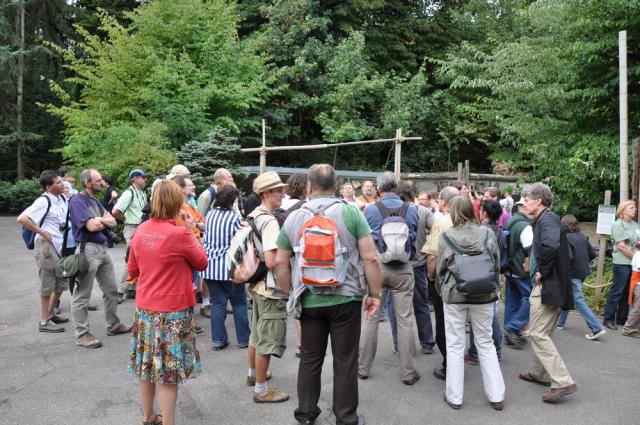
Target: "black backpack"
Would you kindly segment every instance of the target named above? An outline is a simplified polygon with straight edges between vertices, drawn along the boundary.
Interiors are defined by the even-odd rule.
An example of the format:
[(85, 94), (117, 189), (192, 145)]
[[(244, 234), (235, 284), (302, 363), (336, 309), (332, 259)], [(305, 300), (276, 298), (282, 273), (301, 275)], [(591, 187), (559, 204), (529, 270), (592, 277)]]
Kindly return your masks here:
[(499, 275), (494, 271), (495, 265), (494, 260), (486, 245), (490, 229), (486, 229), (485, 235), (482, 244), (484, 247), (482, 251), (473, 254), (461, 253), (444, 232), (442, 238), (454, 254), (454, 260), (448, 267), (455, 279), (457, 292), (470, 297), (488, 295), (498, 290), (500, 286)]

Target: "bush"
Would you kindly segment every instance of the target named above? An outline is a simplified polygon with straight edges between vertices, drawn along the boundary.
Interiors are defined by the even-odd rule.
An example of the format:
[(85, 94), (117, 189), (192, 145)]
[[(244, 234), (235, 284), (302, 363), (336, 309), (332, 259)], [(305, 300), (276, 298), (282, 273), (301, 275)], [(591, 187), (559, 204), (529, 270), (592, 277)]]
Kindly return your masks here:
[(14, 183), (4, 181), (0, 181), (0, 214), (18, 214), (31, 204), (34, 200), (44, 192), (37, 179), (30, 179), (28, 180), (19, 180)]

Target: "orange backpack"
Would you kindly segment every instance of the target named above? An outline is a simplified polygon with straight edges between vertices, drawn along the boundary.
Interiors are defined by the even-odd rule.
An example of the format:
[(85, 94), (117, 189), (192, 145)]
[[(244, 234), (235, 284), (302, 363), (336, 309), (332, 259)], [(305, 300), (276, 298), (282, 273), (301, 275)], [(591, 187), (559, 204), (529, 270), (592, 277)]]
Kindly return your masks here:
[(306, 205), (300, 208), (313, 216), (305, 221), (298, 234), (299, 244), (295, 251), (302, 284), (320, 287), (339, 286), (344, 280), (348, 263), (345, 258), (346, 248), (342, 248), (338, 235), (336, 223), (326, 215), (337, 207), (342, 206), (342, 202), (338, 202), (312, 212)]

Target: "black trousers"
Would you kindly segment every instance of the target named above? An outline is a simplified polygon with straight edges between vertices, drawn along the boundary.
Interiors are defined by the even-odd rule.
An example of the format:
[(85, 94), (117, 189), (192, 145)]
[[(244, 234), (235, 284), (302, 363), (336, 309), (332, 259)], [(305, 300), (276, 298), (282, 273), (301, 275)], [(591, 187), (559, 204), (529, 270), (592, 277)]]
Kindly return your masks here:
[(435, 340), (439, 350), (443, 356), (443, 361), (442, 366), (446, 372), (446, 344), (445, 327), (443, 305), (442, 299), (436, 290), (433, 282), (429, 281), (428, 284), (428, 294), (429, 298), (432, 302), (434, 308), (435, 322)]
[(333, 357), (333, 411), (337, 420), (335, 425), (356, 425), (358, 421), (357, 413), (358, 401), (358, 362), (362, 304), (355, 301), (328, 307), (304, 308), (300, 319), (302, 332), (301, 358), (299, 364), (297, 390), (299, 404), (293, 415), (301, 423), (313, 423), (322, 411), (318, 406), (321, 389), (321, 374), (329, 337), (330, 337)]

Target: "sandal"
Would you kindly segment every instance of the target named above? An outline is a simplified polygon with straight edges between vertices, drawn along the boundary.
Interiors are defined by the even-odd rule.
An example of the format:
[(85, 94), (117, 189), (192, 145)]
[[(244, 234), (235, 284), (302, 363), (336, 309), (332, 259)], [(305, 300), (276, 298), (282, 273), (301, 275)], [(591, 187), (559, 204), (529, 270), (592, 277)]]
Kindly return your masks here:
[(154, 413), (155, 418), (151, 421), (144, 421), (143, 420), (142, 425), (162, 425), (162, 415), (156, 414)]

